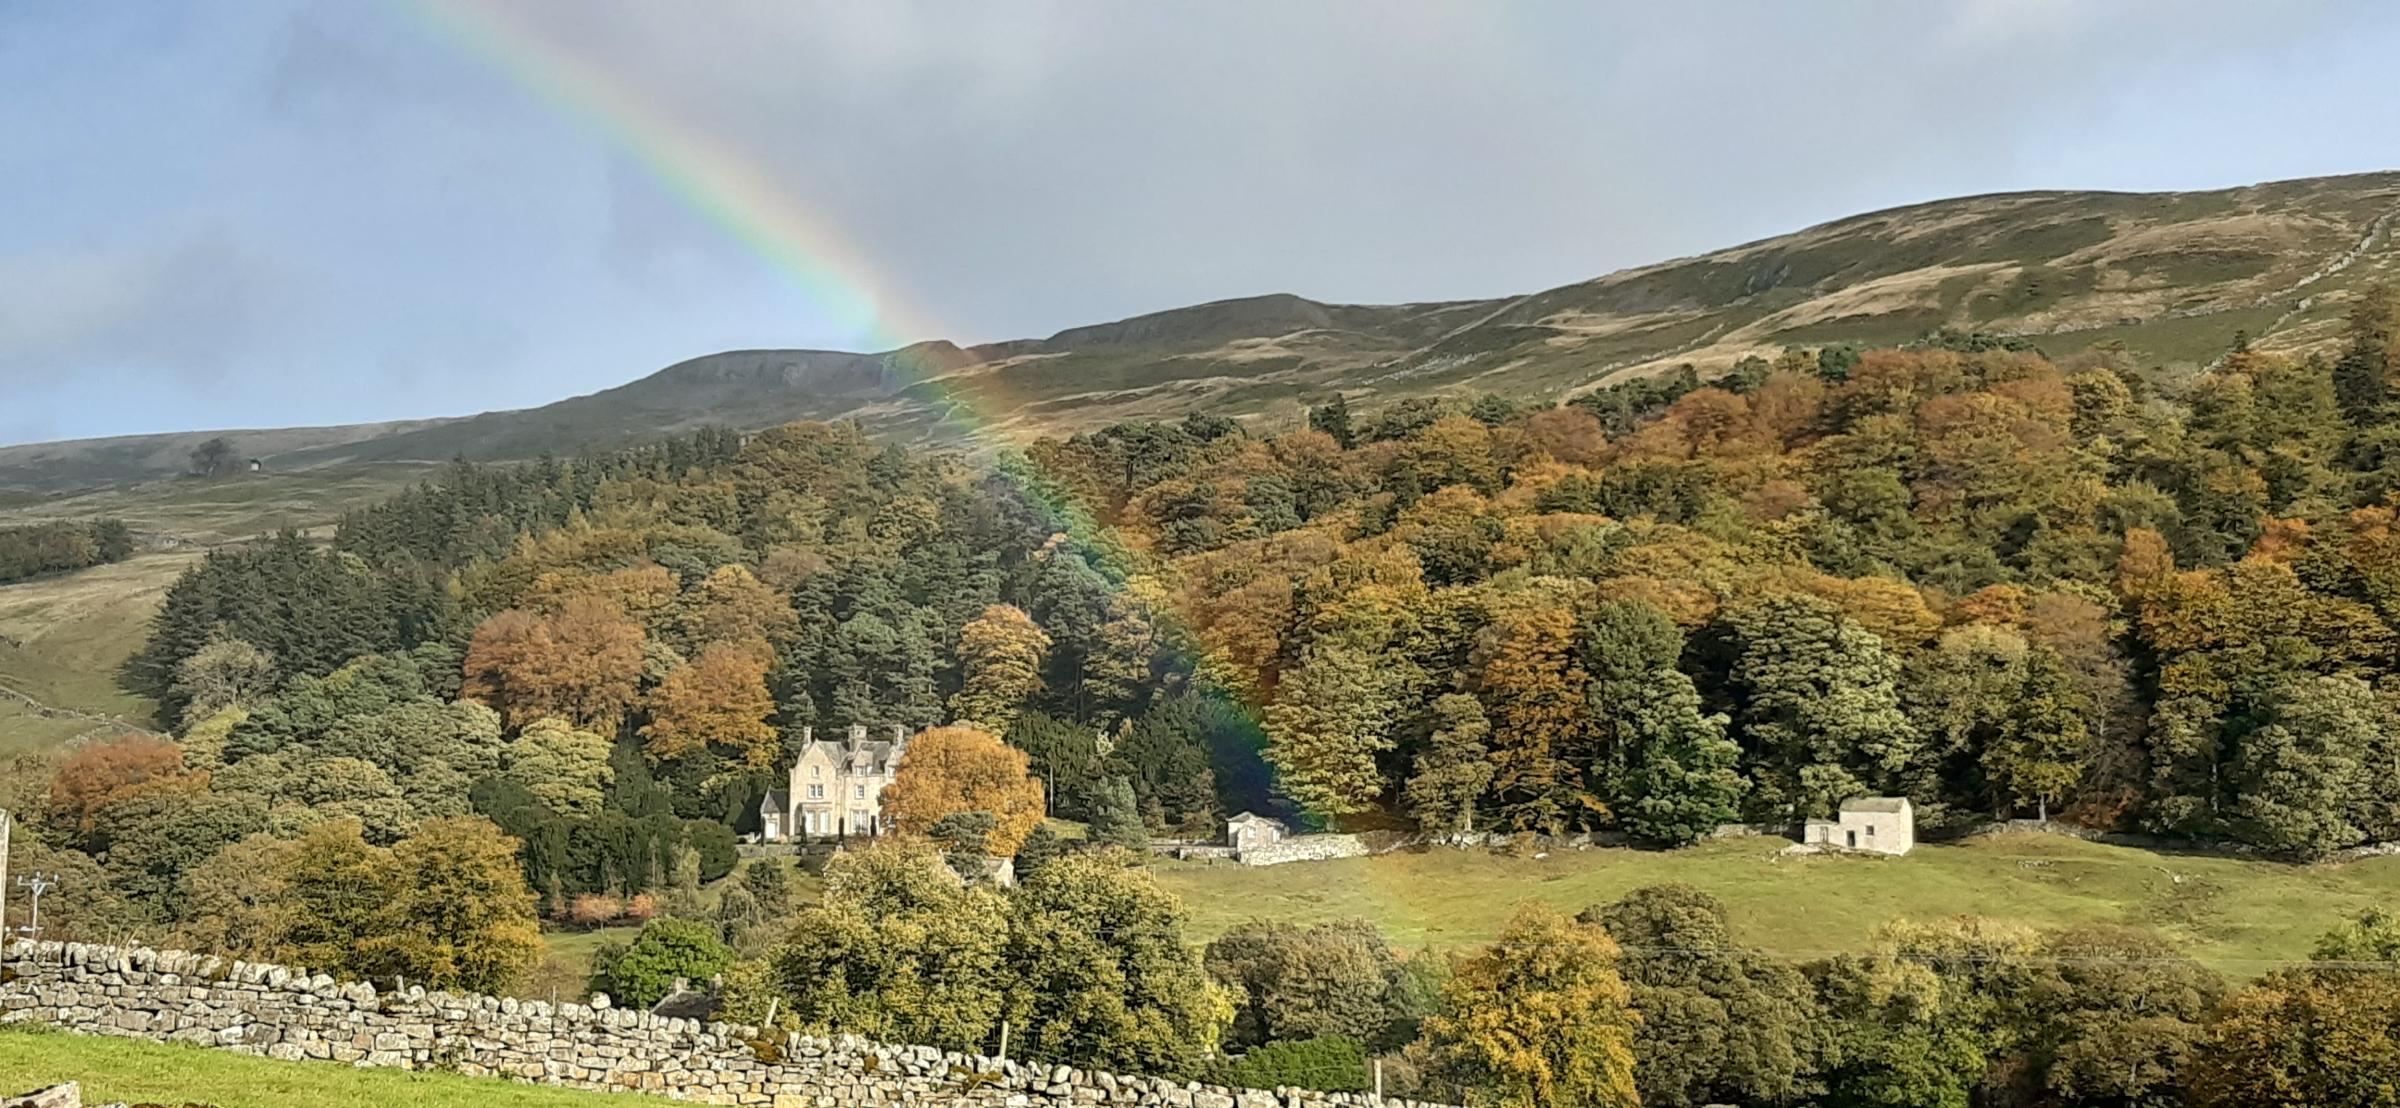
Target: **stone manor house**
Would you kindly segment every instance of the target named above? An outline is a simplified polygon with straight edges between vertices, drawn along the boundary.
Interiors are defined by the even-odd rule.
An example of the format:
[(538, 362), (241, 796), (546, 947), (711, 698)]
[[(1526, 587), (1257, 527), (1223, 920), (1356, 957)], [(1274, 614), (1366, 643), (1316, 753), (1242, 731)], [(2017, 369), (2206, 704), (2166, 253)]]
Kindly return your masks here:
[(895, 724), (890, 741), (868, 741), (866, 726), (853, 724), (842, 741), (813, 740), (813, 730), (803, 730), (802, 752), (790, 769), (786, 788), (768, 791), (759, 808), (762, 841), (773, 842), (840, 836), (872, 836), (889, 832), (892, 823), (881, 812), (881, 792), (892, 780), (908, 743), (907, 727)]

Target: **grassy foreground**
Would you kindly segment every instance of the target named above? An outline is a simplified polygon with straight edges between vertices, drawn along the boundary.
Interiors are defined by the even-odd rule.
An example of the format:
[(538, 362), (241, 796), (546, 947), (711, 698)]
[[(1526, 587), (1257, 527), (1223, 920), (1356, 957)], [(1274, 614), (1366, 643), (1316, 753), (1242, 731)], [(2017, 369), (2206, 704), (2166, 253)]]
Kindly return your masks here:
[(357, 1108), (582, 1108), (603, 1104), (627, 1104), (625, 1096), (519, 1084), (503, 1080), (381, 1069), (362, 1069), (326, 1062), (286, 1062), (207, 1048), (18, 1028), (0, 1028), (0, 1097), (70, 1080), (81, 1082), (86, 1103), (118, 1101), (213, 1105), (217, 1108), (287, 1108), (298, 1105), (342, 1105)]
[(1523, 859), (1482, 851), (1441, 850), (1259, 868), (1223, 863), (1162, 863), (1156, 875), (1187, 904), (1198, 940), (1255, 917), (1303, 921), (1355, 916), (1373, 920), (1398, 947), (1469, 945), (1491, 940), (1519, 901), (1539, 900), (1573, 911), (1615, 899), (1635, 887), (1675, 880), (1695, 885), (1726, 902), (1737, 942), (1802, 959), (1867, 948), (1872, 931), (1885, 921), (1974, 915), (2044, 927), (2087, 922), (2119, 923), (2154, 930), (2230, 977), (2254, 977), (2284, 960), (2305, 959), (2315, 938), (2339, 919), (2373, 905), (2400, 902), (2400, 857), (2315, 866), (2160, 853), (2039, 834), (2008, 834), (1951, 845), (1921, 845), (1904, 859), (1780, 855), (1781, 838), (1719, 841), (1672, 853), (1598, 848)]

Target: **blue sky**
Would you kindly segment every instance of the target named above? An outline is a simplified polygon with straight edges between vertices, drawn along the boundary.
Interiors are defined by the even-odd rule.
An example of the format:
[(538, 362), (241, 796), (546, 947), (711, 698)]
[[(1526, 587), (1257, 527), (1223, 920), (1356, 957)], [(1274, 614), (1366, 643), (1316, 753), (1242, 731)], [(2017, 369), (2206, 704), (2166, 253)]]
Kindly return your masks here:
[[(507, 15), (755, 168), (792, 204), (838, 225), (933, 336), (976, 341), (1022, 336), (1213, 298), (1276, 291), (1363, 302), (1495, 295), (1537, 289), (1895, 203), (2012, 188), (2188, 189), (2400, 166), (2400, 6), (2372, 3), (2107, 2), (1520, 4), (1394, 2), (1192, 5), (811, 3), (735, 0), (690, 7), (624, 0), (509, 0)], [(683, 203), (606, 135), (447, 43), (396, 2), (0, 2), (0, 443), (177, 429), (355, 422), (528, 406), (621, 383), (691, 355), (758, 345), (856, 348), (872, 339)]]

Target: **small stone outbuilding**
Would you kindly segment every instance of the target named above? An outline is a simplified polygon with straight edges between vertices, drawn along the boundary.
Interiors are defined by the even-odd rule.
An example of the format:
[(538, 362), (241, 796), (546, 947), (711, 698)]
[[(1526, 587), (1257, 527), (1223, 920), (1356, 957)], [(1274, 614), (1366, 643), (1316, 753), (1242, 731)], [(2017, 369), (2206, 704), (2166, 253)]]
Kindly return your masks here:
[(1803, 825), (1803, 843), (1821, 848), (1862, 851), (1898, 856), (1907, 854), (1914, 846), (1912, 805), (1906, 797), (1858, 797), (1843, 801), (1835, 820), (1809, 819)]
[(1227, 843), (1238, 853), (1273, 846), (1281, 842), (1289, 834), (1286, 826), (1279, 820), (1249, 812), (1245, 812), (1228, 819), (1226, 826)]

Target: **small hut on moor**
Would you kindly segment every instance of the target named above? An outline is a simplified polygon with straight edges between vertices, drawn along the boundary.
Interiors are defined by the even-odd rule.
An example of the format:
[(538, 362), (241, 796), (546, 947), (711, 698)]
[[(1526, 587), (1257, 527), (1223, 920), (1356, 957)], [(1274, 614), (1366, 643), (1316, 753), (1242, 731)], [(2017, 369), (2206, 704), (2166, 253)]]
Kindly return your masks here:
[(1872, 852), (1898, 856), (1906, 854), (1914, 846), (1913, 809), (1906, 797), (1857, 797), (1842, 802), (1836, 820), (1808, 819), (1803, 825), (1803, 842), (1817, 847)]

